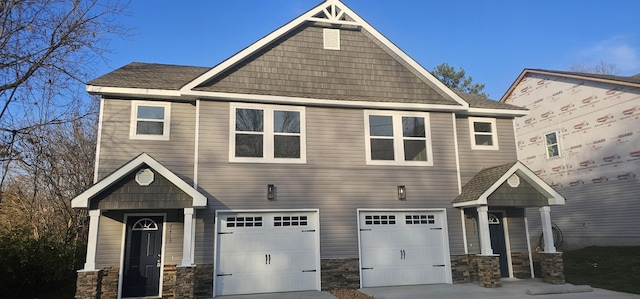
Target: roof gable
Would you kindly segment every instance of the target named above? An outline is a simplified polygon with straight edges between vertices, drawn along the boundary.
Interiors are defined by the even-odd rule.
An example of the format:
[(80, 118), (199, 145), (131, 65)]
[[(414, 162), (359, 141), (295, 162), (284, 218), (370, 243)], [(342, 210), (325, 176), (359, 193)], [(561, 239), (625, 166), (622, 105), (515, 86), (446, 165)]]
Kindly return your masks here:
[(79, 208), (86, 209), (90, 208), (91, 200), (112, 186), (124, 179), (135, 170), (140, 169), (141, 166), (146, 165), (154, 171), (160, 174), (167, 180), (192, 198), (192, 206), (195, 208), (205, 207), (207, 204), (207, 198), (168, 169), (146, 153), (142, 153), (89, 188), (76, 197), (72, 199), (72, 208)]
[[(225, 98), (232, 97), (234, 93), (226, 85), (227, 91), (207, 89), (212, 85), (206, 82), (214, 82), (220, 76), (227, 77), (230, 70), (238, 70), (238, 67), (247, 61), (255, 60), (255, 54), (264, 52), (288, 35), (310, 24), (319, 24), (328, 25), (334, 28), (345, 28), (365, 32), (370, 35), (372, 41), (377, 42), (389, 51), (395, 64), (405, 65), (406, 69), (416, 74), (428, 88), (432, 88), (433, 92), (440, 95), (437, 103), (443, 102), (449, 106), (454, 105), (464, 109), (468, 109), (468, 104), (431, 74), (376, 30), (339, 0), (327, 0), (236, 54), (188, 84), (181, 89), (182, 94), (203, 97), (216, 97)], [(296, 93), (281, 92), (277, 96), (290, 96), (296, 100), (300, 99), (302, 95), (315, 98), (314, 94), (307, 94), (303, 91)], [(419, 103), (422, 104), (433, 105), (429, 103)], [(325, 89), (332, 88), (328, 85)]]
[(193, 89), (199, 91), (248, 94), (353, 101), (382, 102), (396, 102), (420, 104), (449, 105), (462, 106), (446, 95), (425, 78), (396, 59), (375, 42), (368, 34), (359, 28), (340, 29), (341, 41), (340, 50), (323, 49), (323, 31), (327, 26), (308, 23), (272, 42), (270, 46), (243, 59), (240, 63), (213, 77)]
[(640, 74), (628, 77), (622, 76), (608, 75), (572, 72), (538, 69), (524, 69), (521, 73), (505, 93), (500, 100), (500, 102), (506, 102), (520, 83), (522, 82), (524, 78), (531, 74), (536, 74), (549, 75), (561, 77), (578, 79), (622, 85), (636, 87), (640, 87)]
[[(512, 175), (517, 174), (519, 178), (524, 180), (539, 193), (547, 199), (546, 205), (564, 205), (565, 201), (564, 197), (552, 188), (536, 175), (527, 167), (519, 161), (513, 162), (481, 170), (468, 182), (463, 186), (461, 194), (453, 201), (453, 206), (456, 207), (487, 205), (489, 197), (509, 179)], [(540, 200), (534, 200), (536, 204)]]

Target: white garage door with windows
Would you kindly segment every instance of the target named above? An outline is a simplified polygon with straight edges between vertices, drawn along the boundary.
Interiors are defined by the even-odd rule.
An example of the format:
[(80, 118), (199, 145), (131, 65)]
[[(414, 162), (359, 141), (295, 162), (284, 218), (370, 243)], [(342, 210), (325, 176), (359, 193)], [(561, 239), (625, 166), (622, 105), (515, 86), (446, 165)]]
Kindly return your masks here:
[(451, 283), (451, 271), (445, 210), (358, 210), (361, 276), (361, 286), (366, 287), (421, 284)]
[(216, 235), (215, 292), (216, 296), (223, 295), (315, 290), (320, 290), (319, 227), (317, 210), (284, 211), (217, 211)]

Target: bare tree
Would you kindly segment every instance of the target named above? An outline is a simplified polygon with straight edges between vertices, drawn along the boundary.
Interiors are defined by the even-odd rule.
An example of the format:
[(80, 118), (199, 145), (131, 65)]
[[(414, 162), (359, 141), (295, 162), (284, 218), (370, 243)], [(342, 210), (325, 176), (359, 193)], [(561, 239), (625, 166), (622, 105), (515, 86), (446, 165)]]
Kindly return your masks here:
[(598, 64), (592, 65), (587, 64), (589, 63), (583, 62), (575, 62), (569, 67), (569, 71), (573, 72), (588, 73), (592, 74), (609, 75), (617, 75), (620, 71), (616, 64), (610, 63), (600, 60)]
[(116, 16), (122, 15), (125, 4), (118, 0), (0, 0), (0, 159), (3, 163), (0, 188), (6, 179), (12, 162), (21, 159), (21, 153), (17, 151), (16, 144), (32, 138), (35, 132), (44, 126), (72, 121), (82, 117), (88, 113), (86, 97), (83, 90), (84, 83), (93, 72), (92, 65), (106, 53), (106, 44), (111, 35), (126, 35), (126, 30), (115, 22)]

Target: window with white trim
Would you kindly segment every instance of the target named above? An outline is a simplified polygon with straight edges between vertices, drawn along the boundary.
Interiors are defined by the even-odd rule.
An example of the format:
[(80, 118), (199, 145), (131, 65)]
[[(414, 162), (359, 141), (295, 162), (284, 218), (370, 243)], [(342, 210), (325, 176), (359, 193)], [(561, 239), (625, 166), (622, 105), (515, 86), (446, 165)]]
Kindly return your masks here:
[(374, 165), (399, 165), (432, 166), (433, 162), (432, 156), (428, 113), (420, 113), (381, 111), (365, 111), (366, 160), (367, 164)]
[(471, 142), (471, 148), (475, 150), (499, 150), (498, 144), (496, 118), (487, 118), (469, 117), (469, 121)]
[(169, 140), (170, 118), (171, 106), (171, 102), (138, 101), (132, 101), (130, 132), (130, 139), (161, 140)]
[(231, 112), (230, 161), (237, 162), (282, 163), (306, 163), (305, 119), (304, 107), (245, 104), (231, 104)]
[(547, 158), (551, 158), (558, 157), (560, 156), (560, 152), (559, 141), (557, 132), (551, 132), (545, 134), (545, 142)]

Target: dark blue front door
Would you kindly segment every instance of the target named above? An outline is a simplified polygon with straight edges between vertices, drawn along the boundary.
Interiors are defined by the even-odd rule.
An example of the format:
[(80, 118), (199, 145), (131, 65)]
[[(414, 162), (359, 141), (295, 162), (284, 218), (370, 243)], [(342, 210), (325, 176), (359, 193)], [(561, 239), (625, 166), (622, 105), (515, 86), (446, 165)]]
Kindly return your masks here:
[(129, 217), (127, 223), (127, 232), (125, 248), (125, 260), (122, 293), (122, 297), (134, 297), (159, 296), (160, 267), (162, 240), (162, 224), (163, 218), (156, 216), (137, 216), (135, 217)]
[(505, 239), (503, 219), (503, 214), (496, 212), (489, 212), (489, 226), (490, 232), (491, 244), (494, 254), (499, 254), (500, 265), (500, 269), (501, 277), (507, 277), (509, 276), (507, 255)]

